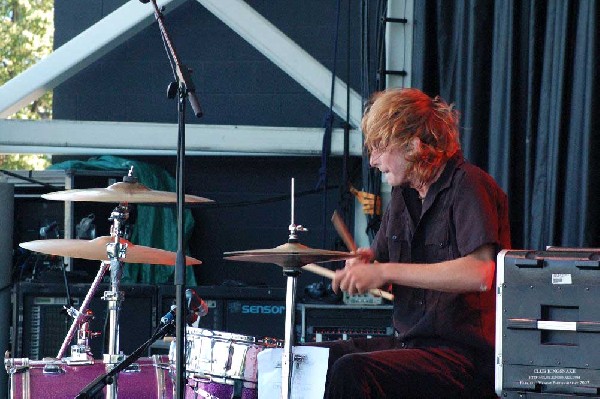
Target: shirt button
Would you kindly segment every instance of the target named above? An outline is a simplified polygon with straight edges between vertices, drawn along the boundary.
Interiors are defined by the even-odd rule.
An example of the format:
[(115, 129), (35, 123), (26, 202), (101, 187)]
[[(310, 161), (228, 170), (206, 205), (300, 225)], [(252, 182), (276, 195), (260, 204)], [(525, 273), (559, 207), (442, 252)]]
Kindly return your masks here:
[(393, 235), (392, 238), (392, 240), (396, 242), (397, 240), (398, 242), (398, 236), (397, 235)]
[(406, 348), (406, 343), (404, 342), (402, 342), (400, 346), (402, 347), (400, 348)]
[(444, 243), (442, 241), (440, 244), (439, 242), (439, 247), (442, 248), (444, 247)]

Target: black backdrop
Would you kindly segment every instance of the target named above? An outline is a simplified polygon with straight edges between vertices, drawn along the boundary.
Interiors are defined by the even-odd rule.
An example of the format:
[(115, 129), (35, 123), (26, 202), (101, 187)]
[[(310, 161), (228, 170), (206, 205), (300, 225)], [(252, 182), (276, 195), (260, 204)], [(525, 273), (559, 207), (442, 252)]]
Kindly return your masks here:
[[(209, 206), (201, 205), (192, 209), (196, 224), (190, 243), (191, 253), (204, 263), (195, 268), (197, 280), (201, 285), (216, 285), (225, 284), (261, 287), (285, 287), (286, 283), (281, 267), (271, 264), (227, 261), (223, 259), (223, 252), (252, 250), (263, 248), (273, 248), (288, 241), (291, 212), (290, 186), (291, 178), (295, 178), (295, 223), (305, 226), (309, 231), (299, 234), (299, 242), (312, 248), (346, 250), (329, 220), (334, 210), (340, 210), (340, 194), (341, 160), (337, 158), (330, 160), (329, 188), (325, 201), (321, 190), (315, 191), (315, 176), (307, 176), (306, 170), (317, 170), (320, 162), (319, 158), (285, 157), (193, 157), (185, 162), (190, 171), (187, 179), (189, 188), (217, 202)], [(305, 271), (299, 278), (298, 286), (302, 290), (307, 284), (325, 280)], [(331, 268), (341, 266), (335, 263), (322, 264)], [(328, 216), (325, 224), (322, 219), (323, 211)], [(355, 158), (353, 164), (357, 165), (360, 160)]]
[(600, 247), (599, 224), (600, 204), (597, 200), (599, 192), (598, 182), (600, 133), (595, 115), (598, 111), (599, 21), (598, 1), (592, 0), (571, 1), (551, 0), (535, 1), (428, 0), (415, 2), (415, 37), (413, 57), (413, 85), (432, 95), (439, 94), (448, 101), (454, 102), (461, 113), (462, 145), (467, 158), (490, 172), (507, 192), (510, 199), (513, 248), (541, 249), (548, 245)]

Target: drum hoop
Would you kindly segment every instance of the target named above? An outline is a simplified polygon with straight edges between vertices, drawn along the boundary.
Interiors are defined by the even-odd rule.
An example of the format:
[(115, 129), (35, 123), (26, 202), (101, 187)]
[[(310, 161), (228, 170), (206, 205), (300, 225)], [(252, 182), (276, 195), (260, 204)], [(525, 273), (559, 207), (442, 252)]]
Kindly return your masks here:
[(256, 382), (238, 378), (225, 377), (217, 375), (213, 375), (206, 373), (201, 374), (196, 372), (188, 374), (188, 379), (201, 383), (213, 383), (229, 385), (234, 385), (237, 380), (242, 383), (244, 387), (256, 389), (259, 383)]
[(257, 341), (255, 337), (251, 336), (212, 330), (204, 329), (193, 327), (188, 327), (186, 331), (186, 339), (194, 338), (198, 337), (203, 338), (208, 338), (226, 341), (236, 342), (243, 343), (256, 343)]

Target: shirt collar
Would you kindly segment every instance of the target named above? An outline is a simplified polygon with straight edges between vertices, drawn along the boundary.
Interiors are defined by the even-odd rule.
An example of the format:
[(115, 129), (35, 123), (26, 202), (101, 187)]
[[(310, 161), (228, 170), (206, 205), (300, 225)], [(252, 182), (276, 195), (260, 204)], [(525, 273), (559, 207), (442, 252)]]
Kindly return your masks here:
[[(454, 173), (465, 161), (462, 151), (459, 150), (447, 161), (443, 171), (440, 176), (431, 186), (429, 190), (431, 194), (431, 198), (436, 197), (438, 193), (450, 187), (454, 174)], [(428, 192), (428, 197), (430, 196)]]

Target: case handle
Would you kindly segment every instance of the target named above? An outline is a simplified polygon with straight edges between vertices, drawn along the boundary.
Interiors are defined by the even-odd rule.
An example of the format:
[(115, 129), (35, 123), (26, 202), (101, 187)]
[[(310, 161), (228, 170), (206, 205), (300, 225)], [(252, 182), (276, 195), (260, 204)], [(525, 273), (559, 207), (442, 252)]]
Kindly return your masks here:
[(600, 322), (572, 322), (550, 321), (546, 321), (534, 319), (520, 318), (511, 318), (507, 320), (507, 328), (512, 329), (532, 329), (541, 330), (564, 331), (593, 332), (600, 332)]
[(515, 261), (515, 265), (520, 268), (542, 268), (544, 263), (542, 259), (530, 259), (524, 258), (522, 259), (518, 259)]

